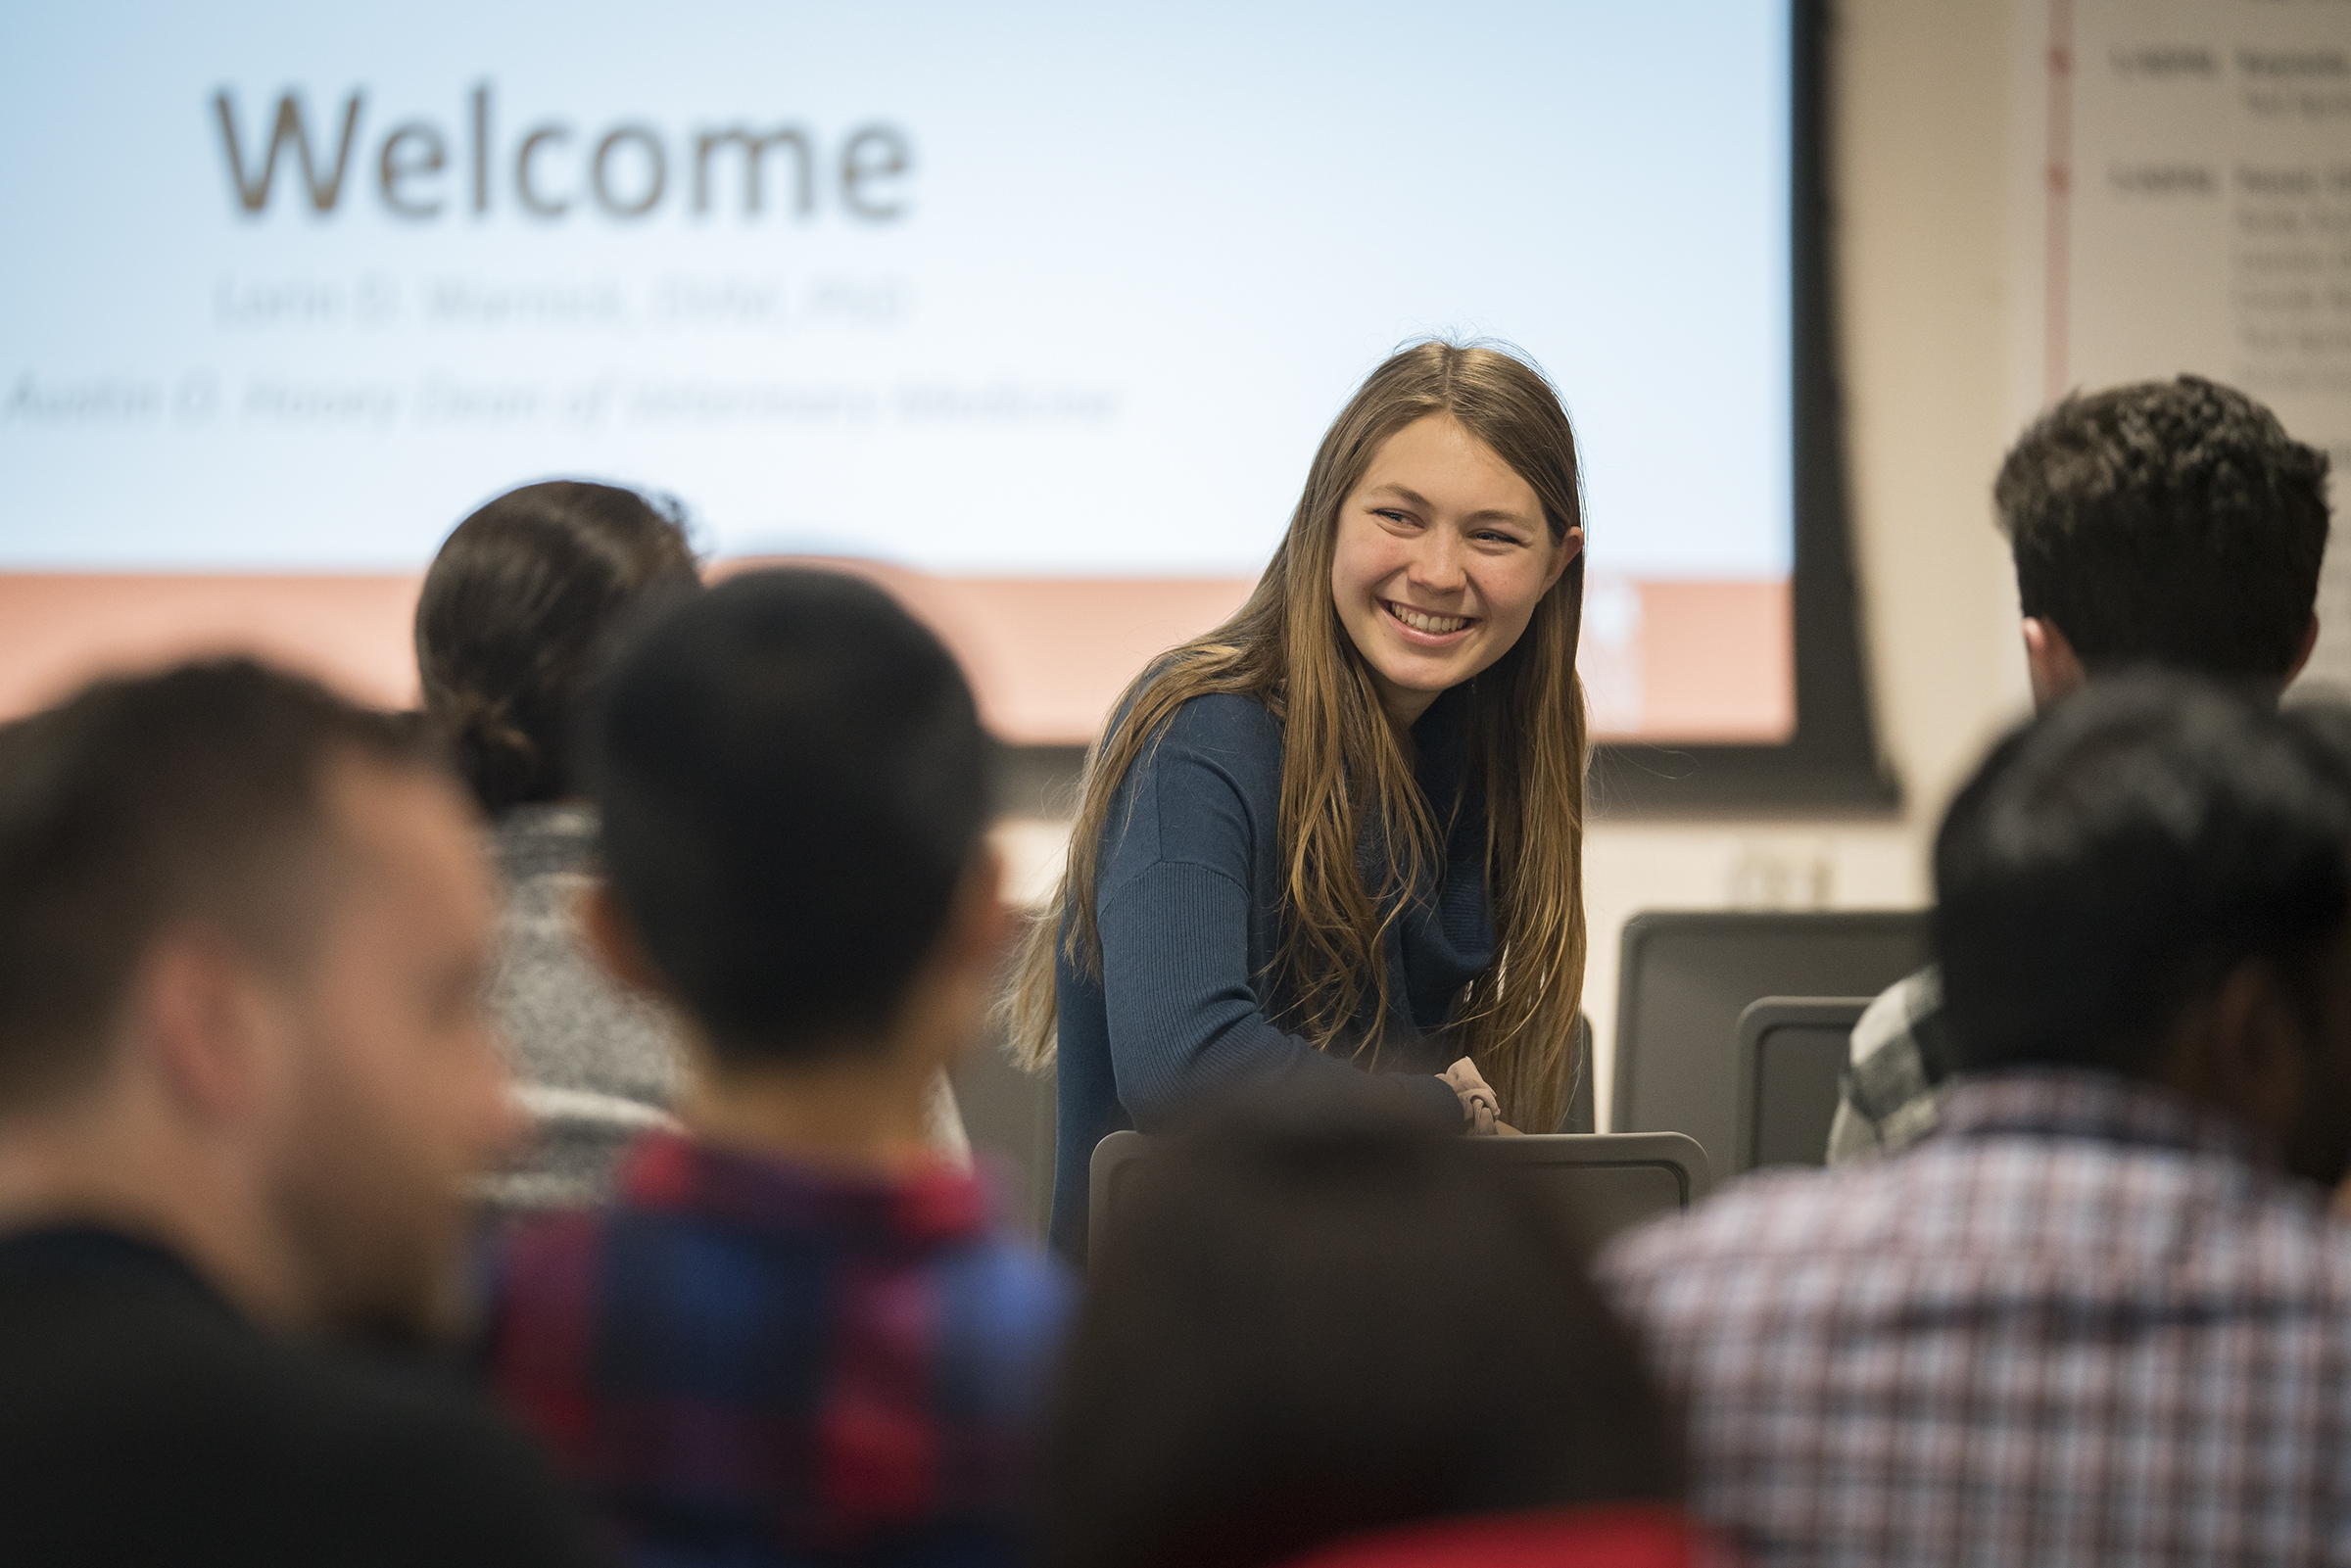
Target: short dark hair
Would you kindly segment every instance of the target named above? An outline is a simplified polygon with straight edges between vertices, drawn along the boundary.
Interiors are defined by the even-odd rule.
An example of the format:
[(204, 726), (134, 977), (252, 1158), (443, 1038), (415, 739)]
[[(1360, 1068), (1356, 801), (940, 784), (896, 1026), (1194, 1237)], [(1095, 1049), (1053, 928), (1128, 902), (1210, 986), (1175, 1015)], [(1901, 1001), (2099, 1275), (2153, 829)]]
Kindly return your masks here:
[(1954, 800), (1936, 841), (1934, 935), (1957, 1065), (1970, 1071), (2024, 1065), (2073, 1065), (2144, 1074), (2178, 1012), (2249, 957), (2273, 958), (2317, 1008), (2311, 960), (2351, 915), (2351, 791), (2343, 757), (2299, 715), (2276, 712), (2243, 689), (2143, 671), (2090, 684), (2001, 743)]
[(1340, 1535), (1453, 1514), (1681, 1497), (1683, 1479), (1678, 1418), (1646, 1370), (1634, 1334), (1612, 1316), (1588, 1274), (1586, 1246), (1573, 1221), (1516, 1171), (1429, 1129), (1338, 1110), (1276, 1105), (1212, 1121), (1137, 1166), (1101, 1249), (1071, 1339), (1043, 1457), (1039, 1555), (1046, 1568), (1139, 1568), (1209, 1563), (1230, 1568), (1281, 1560)]
[(2150, 663), (2218, 677), (2280, 683), (2290, 674), (2311, 622), (2328, 530), (2327, 454), (2291, 439), (2270, 410), (2236, 390), (2185, 375), (2065, 399), (2027, 429), (2003, 462), (1993, 491), (1998, 517), (2011, 545), (2023, 613), (2054, 624), (2087, 670)]
[(105, 1028), (145, 947), (171, 922), (201, 917), (271, 958), (293, 958), (313, 922), (304, 867), (328, 830), (321, 780), (331, 757), (346, 752), (404, 767), (438, 767), (438, 754), (412, 724), (356, 707), (312, 682), (238, 657), (191, 663), (155, 674), (99, 681), (59, 705), (0, 728), (0, 1104), (20, 1105), (84, 1080), (102, 1067)]
[(425, 577), (415, 614), (414, 637), (424, 706), (485, 811), (496, 816), (517, 805), (555, 800), (574, 793), (570, 723), (601, 640), (643, 594), (689, 590), (697, 581), (695, 555), (678, 503), (617, 487), (578, 481), (548, 481), (510, 490), (469, 515), (447, 538)]
[(663, 610), (624, 642), (590, 699), (588, 772), (602, 818), (604, 869), (648, 959), (723, 1054), (745, 1060), (797, 1058), (872, 1035), (889, 1022), (917, 969), (938, 940), (986, 825), (990, 753), (969, 687), (944, 645), (881, 590), (852, 577), (803, 568), (748, 572)]

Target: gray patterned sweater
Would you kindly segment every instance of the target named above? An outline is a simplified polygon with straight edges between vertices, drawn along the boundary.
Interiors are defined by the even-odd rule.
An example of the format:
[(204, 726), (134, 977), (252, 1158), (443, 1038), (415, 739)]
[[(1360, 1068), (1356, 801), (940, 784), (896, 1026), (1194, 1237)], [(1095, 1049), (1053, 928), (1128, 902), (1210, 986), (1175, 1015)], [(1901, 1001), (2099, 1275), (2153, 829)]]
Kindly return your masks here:
[[(491, 1001), (533, 1130), (528, 1148), (508, 1169), (487, 1180), (480, 1195), (493, 1212), (573, 1207), (597, 1203), (608, 1195), (615, 1165), (628, 1143), (649, 1128), (669, 1126), (683, 1072), (672, 1019), (660, 1005), (613, 983), (580, 945), (574, 910), (596, 876), (597, 816), (589, 805), (564, 802), (515, 808), (495, 824), (491, 838), (508, 892)], [(956, 1164), (969, 1164), (969, 1145), (948, 1080), (940, 1074), (929, 1108), (931, 1141)]]
[(576, 933), (574, 909), (596, 874), (596, 812), (583, 804), (521, 806), (503, 817), (493, 830), (494, 847), (508, 887), (500, 960), (492, 984), (492, 1003), (534, 1131), (520, 1163), (491, 1181), (487, 1197), (496, 1209), (524, 1210), (583, 1205), (604, 1198), (618, 1155), (629, 1141), (647, 1129), (666, 1124), (680, 1086), (681, 1069), (669, 1018), (656, 1003), (616, 986), (583, 950)]

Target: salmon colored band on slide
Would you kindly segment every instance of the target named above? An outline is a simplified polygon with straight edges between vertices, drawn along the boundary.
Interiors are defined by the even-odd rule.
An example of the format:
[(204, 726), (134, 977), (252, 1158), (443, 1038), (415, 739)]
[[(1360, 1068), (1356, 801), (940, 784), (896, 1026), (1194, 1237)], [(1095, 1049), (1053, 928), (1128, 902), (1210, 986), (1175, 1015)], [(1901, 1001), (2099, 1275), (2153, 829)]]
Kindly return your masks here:
[[(317, 676), (362, 701), (403, 708), (417, 700), (411, 635), (416, 575), (0, 574), (0, 717), (30, 711), (100, 672), (145, 667), (200, 652), (249, 651)], [(1084, 744), (1129, 680), (1154, 654), (1215, 626), (1244, 599), (1249, 579), (942, 578), (858, 560), (810, 562), (867, 575), (898, 594), (963, 659), (991, 731), (1011, 744)], [(1795, 728), (1791, 603), (1787, 580), (1661, 581), (1594, 576), (1588, 592), (1581, 661), (1597, 737), (1684, 743), (1782, 741)], [(714, 576), (777, 561), (739, 560), (716, 565)]]

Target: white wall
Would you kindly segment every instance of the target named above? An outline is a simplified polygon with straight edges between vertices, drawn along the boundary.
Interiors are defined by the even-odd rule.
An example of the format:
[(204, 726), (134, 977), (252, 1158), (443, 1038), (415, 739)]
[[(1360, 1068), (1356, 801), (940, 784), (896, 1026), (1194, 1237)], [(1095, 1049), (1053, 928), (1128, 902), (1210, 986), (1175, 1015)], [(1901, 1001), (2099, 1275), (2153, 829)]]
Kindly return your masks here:
[[(1832, 40), (1835, 154), (1831, 172), (1840, 274), (1845, 401), (1864, 641), (1881, 741), (1905, 786), (1905, 805), (1897, 820), (1594, 821), (1587, 838), (1587, 897), (1592, 958), (1585, 997), (1602, 1047), (1597, 1089), (1606, 1125), (1619, 931), (1640, 909), (1749, 907), (1903, 908), (1926, 901), (1925, 851), (1943, 804), (1991, 736), (2024, 711), (2027, 700), (2007, 554), (1991, 522), (1990, 484), (2010, 435), (2005, 412), (2008, 7), (1991, 0), (1842, 0)], [(1036, 897), (1048, 891), (1067, 838), (1060, 824), (1009, 823), (999, 832), (1017, 889)]]

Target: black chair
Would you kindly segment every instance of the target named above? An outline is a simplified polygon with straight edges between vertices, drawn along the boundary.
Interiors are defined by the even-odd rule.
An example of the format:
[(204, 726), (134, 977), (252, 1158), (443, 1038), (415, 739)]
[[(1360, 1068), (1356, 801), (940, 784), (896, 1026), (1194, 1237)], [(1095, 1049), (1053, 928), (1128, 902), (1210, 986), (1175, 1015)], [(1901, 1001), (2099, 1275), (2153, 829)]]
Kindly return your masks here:
[(1612, 1087), (1612, 1129), (1619, 1131), (1678, 1130), (1698, 1139), (1717, 1169), (1738, 1169), (1739, 1123), (1738, 1021), (1747, 1006), (1766, 996), (1873, 996), (1927, 962), (1927, 912), (1764, 912), (1643, 913), (1628, 920), (1622, 939)]
[[(1049, 1227), (1056, 1140), (1056, 1076), (1051, 1069), (1037, 1075), (1025, 1072), (1012, 1062), (1000, 1031), (967, 1051), (951, 1075), (960, 1108), (974, 1149), (987, 1156), (991, 1173), (1010, 1189), (1004, 1194), (1009, 1214), (1032, 1239), (1042, 1240)], [(1589, 1134), (1596, 1127), (1592, 1029), (1588, 1019), (1579, 1012), (1575, 1023), (1576, 1074), (1560, 1132)]]
[(1573, 1081), (1564, 1118), (1557, 1131), (1568, 1134), (1590, 1134), (1596, 1132), (1596, 1066), (1593, 1032), (1589, 1018), (1579, 1010), (1576, 1016), (1571, 1040)]
[(1848, 1062), (1850, 1032), (1873, 997), (1766, 997), (1749, 1006), (1740, 1016), (1738, 1039), (1739, 1107), (1735, 1173), (1771, 1165), (1822, 1165), (1840, 1093), (1841, 1079)]
[[(1469, 1139), (1463, 1145), (1477, 1156), (1527, 1167), (1566, 1210), (1586, 1237), (1595, 1245), (1630, 1226), (1667, 1212), (1687, 1209), (1704, 1197), (1711, 1183), (1706, 1157), (1695, 1141), (1678, 1133), (1569, 1134)], [(1089, 1164), (1088, 1257), (1100, 1257), (1103, 1241), (1118, 1212), (1123, 1186), (1154, 1149), (1157, 1140), (1135, 1131), (1110, 1133), (1096, 1147)]]
[(1002, 1193), (1007, 1217), (1031, 1239), (1041, 1243), (1049, 1230), (1056, 1142), (1057, 1077), (1052, 1069), (1032, 1075), (1014, 1064), (1002, 1031), (992, 1030), (987, 1038), (968, 1048), (950, 1075), (974, 1152), (985, 1157), (986, 1172), (1005, 1189)]

